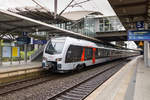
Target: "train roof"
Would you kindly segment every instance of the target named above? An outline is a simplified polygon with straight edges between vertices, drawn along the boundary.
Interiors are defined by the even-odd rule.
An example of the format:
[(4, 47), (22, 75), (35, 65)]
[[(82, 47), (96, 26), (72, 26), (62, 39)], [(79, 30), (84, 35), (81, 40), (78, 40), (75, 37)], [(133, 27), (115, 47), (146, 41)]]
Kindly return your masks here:
[(60, 36), (62, 37), (52, 37), (51, 39), (61, 40), (65, 40), (69, 42), (70, 42), (70, 44), (78, 45), (83, 46), (91, 47), (100, 48), (114, 50), (122, 51), (126, 51), (135, 52), (134, 50), (122, 49), (113, 48), (108, 46), (108, 47), (104, 45), (101, 43), (96, 43), (89, 41), (81, 39), (77, 39), (72, 37), (66, 36), (67, 37), (63, 36), (64, 37)]

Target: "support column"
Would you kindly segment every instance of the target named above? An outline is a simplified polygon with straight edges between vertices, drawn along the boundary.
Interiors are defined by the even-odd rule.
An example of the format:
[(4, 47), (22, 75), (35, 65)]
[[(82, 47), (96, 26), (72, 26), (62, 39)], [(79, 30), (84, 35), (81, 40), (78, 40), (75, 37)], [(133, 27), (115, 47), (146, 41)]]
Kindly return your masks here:
[(148, 67), (148, 52), (149, 46), (147, 45), (149, 45), (148, 41), (144, 41), (144, 62), (146, 67)]
[(27, 44), (24, 44), (24, 61), (27, 65)]
[(0, 65), (2, 65), (2, 50), (1, 39), (0, 40)]
[[(144, 61), (145, 67), (150, 67), (150, 66), (149, 62), (150, 63), (149, 59), (150, 57), (149, 48), (150, 50), (149, 45), (149, 41), (144, 41)], [(148, 27), (147, 23), (143, 24), (145, 25), (145, 29), (148, 29)]]

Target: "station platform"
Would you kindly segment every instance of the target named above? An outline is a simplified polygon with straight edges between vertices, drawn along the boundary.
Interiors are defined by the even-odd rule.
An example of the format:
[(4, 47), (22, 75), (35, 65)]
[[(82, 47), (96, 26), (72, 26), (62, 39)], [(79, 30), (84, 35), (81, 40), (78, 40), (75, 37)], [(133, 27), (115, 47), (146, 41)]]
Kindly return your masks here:
[(150, 67), (145, 67), (144, 65), (144, 61), (143, 56), (138, 56), (128, 63), (120, 70), (109, 79), (103, 84), (90, 94), (85, 100), (149, 100), (150, 98)]
[(14, 76), (25, 74), (35, 72), (42, 71), (41, 62), (28, 62), (27, 64), (23, 61), (19, 62), (21, 63), (17, 62), (13, 62), (11, 65), (10, 62), (5, 62), (1, 65), (0, 66), (0, 79)]

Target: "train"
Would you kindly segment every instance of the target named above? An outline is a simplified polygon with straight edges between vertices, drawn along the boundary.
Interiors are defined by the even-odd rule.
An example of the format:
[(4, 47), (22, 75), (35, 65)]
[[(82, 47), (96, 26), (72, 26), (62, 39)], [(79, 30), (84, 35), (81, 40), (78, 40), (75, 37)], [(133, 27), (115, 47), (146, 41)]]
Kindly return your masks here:
[(64, 73), (75, 70), (79, 70), (87, 66), (91, 66), (92, 65), (101, 63), (105, 62), (110, 61), (121, 58), (125, 58), (131, 56), (135, 56), (140, 55), (140, 53), (139, 51), (120, 49), (118, 49), (106, 46), (101, 43), (95, 43), (90, 41), (79, 39), (78, 39), (71, 37), (53, 37), (55, 38), (51, 38), (47, 43), (44, 49), (43, 54), (42, 67), (45, 69), (50, 69), (54, 71), (54, 72), (63, 73)]

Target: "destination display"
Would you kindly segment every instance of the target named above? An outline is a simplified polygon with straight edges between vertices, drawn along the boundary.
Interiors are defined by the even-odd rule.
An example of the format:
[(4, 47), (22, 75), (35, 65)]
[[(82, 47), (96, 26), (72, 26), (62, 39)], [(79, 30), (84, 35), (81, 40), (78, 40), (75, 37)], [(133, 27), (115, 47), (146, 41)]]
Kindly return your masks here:
[(145, 40), (150, 41), (150, 30), (131, 30), (133, 31), (128, 31), (128, 40), (131, 41), (144, 41)]

